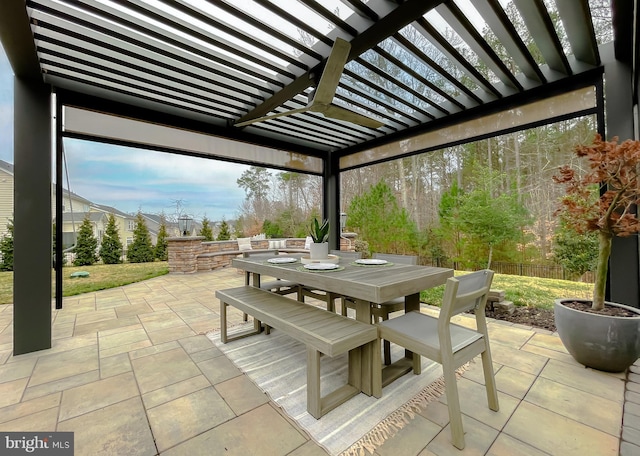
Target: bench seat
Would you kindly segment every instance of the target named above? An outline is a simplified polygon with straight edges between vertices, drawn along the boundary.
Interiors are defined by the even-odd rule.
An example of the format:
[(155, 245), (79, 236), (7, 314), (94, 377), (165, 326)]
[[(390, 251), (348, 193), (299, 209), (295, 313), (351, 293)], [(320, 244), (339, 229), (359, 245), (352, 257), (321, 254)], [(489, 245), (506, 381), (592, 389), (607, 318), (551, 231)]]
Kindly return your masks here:
[[(372, 385), (374, 368), (373, 363), (380, 363), (380, 356), (371, 356), (380, 352), (380, 343), (376, 327), (273, 293), (250, 286), (245, 286), (215, 291), (220, 302), (221, 334), (222, 343), (258, 333), (261, 329), (261, 322), (292, 337), (306, 345), (307, 349), (307, 411), (317, 419), (360, 392), (372, 391), (374, 396), (381, 397), (381, 387)], [(322, 398), (320, 394), (320, 354), (334, 357), (348, 352), (348, 383)], [(227, 332), (227, 308), (230, 305), (254, 317), (254, 330), (228, 336)]]

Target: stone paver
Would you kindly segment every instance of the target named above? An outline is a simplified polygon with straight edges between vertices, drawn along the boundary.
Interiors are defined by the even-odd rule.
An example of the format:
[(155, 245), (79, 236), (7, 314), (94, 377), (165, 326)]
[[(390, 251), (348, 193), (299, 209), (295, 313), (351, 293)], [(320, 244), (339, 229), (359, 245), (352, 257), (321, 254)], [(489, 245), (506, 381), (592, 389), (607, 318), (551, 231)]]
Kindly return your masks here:
[(619, 446), (618, 438), (528, 402), (523, 401), (517, 409), (503, 430), (505, 434), (522, 441), (533, 447), (550, 454), (569, 456), (582, 456), (586, 455), (611, 456), (618, 454)]
[(277, 412), (267, 403), (234, 419), (220, 425), (163, 453), (163, 456), (179, 456), (195, 454), (205, 454), (213, 456), (238, 456), (255, 455), (284, 456), (305, 444), (307, 440), (300, 432), (296, 430)]
[(508, 435), (501, 433), (498, 437), (487, 453), (487, 456), (544, 456), (547, 454)]
[(161, 452), (213, 428), (235, 417), (235, 414), (213, 387), (209, 386), (208, 388), (202, 389), (169, 402), (147, 410), (147, 414), (156, 442), (159, 451)]
[(126, 454), (134, 454), (142, 456), (158, 454), (142, 403), (139, 396), (131, 399), (58, 423), (58, 431), (70, 431), (74, 432), (75, 455), (80, 456), (102, 455), (107, 456)]
[(640, 374), (640, 359), (630, 367), (627, 379), (623, 417), (622, 424), (622, 430), (620, 452), (621, 456), (628, 456), (640, 454)]
[(622, 417), (622, 403), (608, 400), (598, 396), (599, 390), (594, 389), (592, 394), (540, 377), (535, 382), (525, 398), (526, 401), (586, 425), (613, 435), (619, 435), (620, 425)]
[(151, 391), (168, 386), (172, 384), (188, 378), (200, 375), (200, 371), (196, 365), (182, 349), (177, 348), (172, 350), (167, 351), (132, 360), (133, 370), (136, 376), (140, 390), (142, 394)]
[(96, 382), (69, 389), (63, 392), (60, 408), (60, 413), (59, 420), (62, 421), (135, 397), (139, 395), (137, 386), (133, 374), (129, 372)]
[(262, 391), (246, 376), (238, 376), (231, 379), (216, 384), (215, 387), (218, 392), (225, 401), (238, 416), (252, 409), (269, 401), (267, 395)]
[(158, 389), (142, 395), (143, 402), (146, 408), (149, 409), (181, 397), (211, 386), (211, 384), (202, 374), (173, 384), (166, 387)]

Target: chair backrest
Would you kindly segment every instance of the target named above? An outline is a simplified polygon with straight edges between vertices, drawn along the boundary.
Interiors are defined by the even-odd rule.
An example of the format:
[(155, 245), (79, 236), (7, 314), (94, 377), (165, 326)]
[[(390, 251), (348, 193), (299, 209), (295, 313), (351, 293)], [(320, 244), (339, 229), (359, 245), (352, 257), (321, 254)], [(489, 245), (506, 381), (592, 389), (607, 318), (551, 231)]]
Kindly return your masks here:
[(484, 317), (484, 310), (492, 282), (494, 272), (490, 270), (481, 270), (468, 274), (448, 279), (445, 288), (440, 318), (449, 319), (453, 316), (470, 310), (475, 308), (477, 313), (481, 313)]
[(340, 257), (345, 259), (352, 260), (361, 259), (363, 255), (362, 252), (340, 251), (342, 250), (330, 250), (329, 253), (333, 255), (336, 255)]
[(393, 263), (404, 264), (417, 265), (418, 257), (413, 255), (385, 254), (387, 253), (374, 253), (372, 258), (386, 260)]

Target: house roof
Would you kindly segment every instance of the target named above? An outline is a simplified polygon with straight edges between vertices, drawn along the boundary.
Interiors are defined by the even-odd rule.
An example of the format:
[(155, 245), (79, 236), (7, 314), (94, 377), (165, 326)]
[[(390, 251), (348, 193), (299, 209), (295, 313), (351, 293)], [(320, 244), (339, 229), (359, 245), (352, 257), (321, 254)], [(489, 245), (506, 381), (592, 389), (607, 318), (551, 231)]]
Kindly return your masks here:
[[(91, 205), (95, 204), (93, 202), (67, 189), (63, 188), (62, 192), (64, 197), (65, 196), (67, 197), (71, 197), (75, 200), (77, 200), (87, 204)], [(53, 194), (55, 197), (56, 191), (56, 184), (53, 184), (52, 187)]]
[(11, 175), (14, 175), (14, 168), (13, 164), (7, 162), (3, 160), (0, 160), (0, 170), (2, 170), (6, 172)]
[(75, 222), (82, 223), (87, 216), (91, 222), (98, 222), (106, 220), (106, 215), (101, 212), (63, 212), (63, 222)]
[[(639, 50), (633, 34), (634, 1), (613, 0), (613, 7), (592, 12), (588, 0), (549, 2), (542, 0), (514, 0), (507, 5), (499, 0), (389, 0), (296, 1), (264, 0), (195, 2), (191, 0), (111, 2), (103, 0), (27, 0), (8, 0), (0, 25), (2, 41), (17, 76), (41, 79), (55, 87), (66, 106), (74, 106), (191, 130), (238, 142), (246, 147), (231, 158), (223, 154), (228, 147), (201, 148), (189, 153), (238, 161), (255, 159), (247, 153), (251, 145), (269, 148), (269, 152), (321, 157), (341, 157), (390, 144), (400, 144), (412, 137), (596, 83), (601, 76), (603, 67), (596, 29), (600, 19), (614, 14), (615, 35), (626, 42), (616, 44), (616, 56), (631, 62)], [(304, 111), (317, 83), (323, 87), (323, 97), (338, 106), (382, 122), (378, 128), (328, 117), (319, 112)], [(329, 59), (335, 42), (346, 41), (346, 66)], [(321, 82), (326, 73), (328, 80), (340, 73), (335, 92)], [(300, 157), (291, 155), (282, 167), (306, 166), (293, 163)], [(293, 110), (297, 113), (253, 122), (262, 116), (271, 116)], [(94, 135), (70, 130), (69, 135)], [(327, 61), (333, 68), (325, 72)]]
[(130, 214), (128, 214), (113, 207), (99, 204), (92, 202), (91, 204), (93, 208), (94, 208), (103, 212), (107, 213), (111, 213), (115, 215), (117, 215), (121, 217), (131, 219), (135, 218), (135, 216)]

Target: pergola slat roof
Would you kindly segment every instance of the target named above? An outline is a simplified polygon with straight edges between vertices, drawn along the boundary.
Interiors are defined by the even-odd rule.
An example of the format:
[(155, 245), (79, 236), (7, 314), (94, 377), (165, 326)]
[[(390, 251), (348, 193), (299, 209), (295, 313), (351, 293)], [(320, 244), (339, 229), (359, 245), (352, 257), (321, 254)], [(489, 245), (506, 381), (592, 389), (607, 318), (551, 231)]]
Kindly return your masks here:
[[(176, 0), (26, 0), (41, 76), (57, 89), (119, 102), (212, 126), (209, 131), (217, 135), (319, 156), (329, 152), (348, 153), (438, 127), (438, 122), (450, 116), (471, 117), (488, 106), (517, 99), (552, 82), (562, 82), (601, 66), (588, 0), (549, 2), (541, 0), (513, 0), (513, 6), (502, 0), (410, 0), (393, 2), (384, 0), (296, 0)], [(350, 42), (351, 48), (333, 103), (384, 122), (376, 129), (325, 117), (320, 113), (305, 112), (239, 127), (235, 123), (306, 106), (308, 94), (317, 82), (337, 36)], [(560, 26), (552, 21), (552, 14), (559, 16)]]

